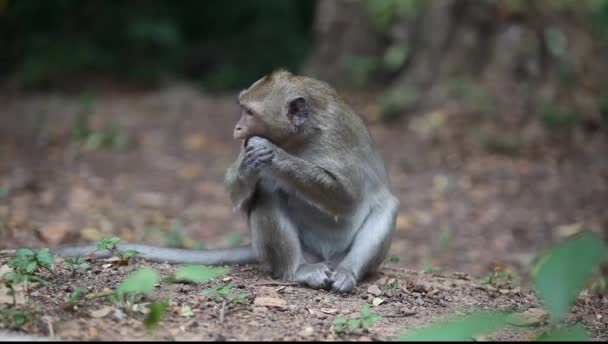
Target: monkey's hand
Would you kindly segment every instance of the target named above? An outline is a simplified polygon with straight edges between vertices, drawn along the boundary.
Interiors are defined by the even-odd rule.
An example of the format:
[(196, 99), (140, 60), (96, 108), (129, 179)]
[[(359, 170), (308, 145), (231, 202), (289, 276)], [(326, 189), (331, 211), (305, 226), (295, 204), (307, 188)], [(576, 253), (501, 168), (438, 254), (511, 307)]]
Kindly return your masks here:
[(244, 177), (249, 178), (259, 175), (260, 170), (271, 162), (274, 156), (274, 150), (275, 146), (268, 140), (261, 137), (255, 136), (248, 139), (245, 149), (245, 156), (241, 165), (241, 170), (244, 175)]

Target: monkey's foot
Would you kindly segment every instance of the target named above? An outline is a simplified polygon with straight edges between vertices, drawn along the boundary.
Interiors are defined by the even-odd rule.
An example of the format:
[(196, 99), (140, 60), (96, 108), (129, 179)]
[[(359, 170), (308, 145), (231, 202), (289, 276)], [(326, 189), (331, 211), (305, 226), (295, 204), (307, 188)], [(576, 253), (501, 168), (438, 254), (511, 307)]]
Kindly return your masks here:
[(336, 292), (350, 292), (355, 288), (357, 283), (353, 273), (347, 270), (338, 268), (337, 270), (333, 272), (330, 278), (331, 286), (332, 290)]
[(316, 289), (323, 288), (328, 285), (330, 276), (331, 276), (332, 272), (326, 264), (322, 263), (317, 263), (315, 264), (304, 264), (300, 265), (295, 274), (294, 280), (299, 283), (303, 284)]

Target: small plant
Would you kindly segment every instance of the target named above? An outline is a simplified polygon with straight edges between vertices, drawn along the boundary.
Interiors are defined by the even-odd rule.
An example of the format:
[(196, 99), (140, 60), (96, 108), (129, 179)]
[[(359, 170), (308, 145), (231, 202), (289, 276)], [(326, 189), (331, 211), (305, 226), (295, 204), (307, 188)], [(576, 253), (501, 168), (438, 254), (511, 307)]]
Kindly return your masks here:
[(248, 292), (242, 293), (237, 296), (232, 298), (227, 298), (233, 288), (237, 286), (235, 283), (229, 283), (231, 284), (219, 286), (214, 288), (207, 289), (201, 292), (202, 295), (212, 296), (216, 296), (215, 300), (219, 302), (225, 300), (229, 302), (244, 302), (247, 298), (251, 297), (251, 293)]
[(41, 306), (36, 306), (20, 310), (9, 308), (0, 308), (0, 324), (7, 328), (14, 328), (19, 327), (38, 318), (41, 311)]
[(393, 255), (389, 255), (385, 260), (385, 264), (386, 263), (396, 264), (400, 262), (400, 258), (397, 256)]
[(97, 251), (102, 251), (106, 250), (110, 251), (111, 254), (115, 255), (117, 251), (117, 247), (118, 241), (119, 243), (121, 239), (117, 237), (102, 237), (97, 243), (96, 247)]
[(150, 306), (149, 311), (147, 315), (144, 320), (144, 326), (147, 331), (151, 331), (157, 328), (158, 325), (162, 319), (168, 307), (168, 303), (165, 301), (156, 301)]
[(133, 250), (122, 251), (118, 251), (117, 246), (121, 239), (117, 237), (104, 237), (97, 242), (96, 249), (98, 251), (102, 251), (106, 250), (110, 251), (110, 254), (121, 258), (121, 262), (125, 263), (119, 265), (126, 265), (130, 262), (131, 258), (140, 253), (139, 251)]
[(71, 258), (67, 258), (64, 260), (65, 264), (69, 266), (71, 268), (72, 272), (72, 276), (74, 275), (77, 270), (86, 270), (89, 266), (89, 264), (84, 261), (82, 257), (78, 256), (79, 257)]
[[(153, 269), (148, 267), (142, 267), (128, 276), (117, 288), (113, 293), (109, 295), (111, 301), (115, 304), (125, 306), (135, 304), (138, 296), (149, 293), (154, 290), (155, 285), (158, 283), (159, 277), (159, 273)], [(129, 306), (124, 308), (129, 309)]]
[(351, 332), (356, 330), (360, 328), (367, 331), (373, 323), (382, 318), (380, 314), (376, 313), (372, 313), (369, 305), (364, 305), (360, 311), (360, 316), (353, 319), (347, 319), (343, 317), (336, 317), (333, 322), (334, 332), (339, 333), (346, 332), (346, 330)]
[[(581, 232), (558, 245), (539, 257), (532, 273), (534, 289), (548, 311), (553, 325), (565, 319), (581, 290), (602, 262), (606, 260), (606, 246), (600, 236), (591, 232)], [(483, 312), (472, 314), (433, 324), (423, 328), (409, 330), (397, 339), (401, 341), (460, 341), (469, 340), (481, 334), (489, 333), (507, 325), (509, 314), (502, 312)], [(584, 327), (580, 325), (560, 328), (555, 326), (535, 339), (538, 341), (557, 340), (584, 341), (589, 339)], [(489, 275), (489, 282), (498, 278), (508, 278), (503, 274)]]
[(494, 286), (507, 285), (516, 284), (519, 279), (511, 273), (507, 271), (492, 271), (492, 272), (478, 279), (477, 282), (483, 285), (490, 285)]
[(203, 265), (187, 265), (181, 267), (177, 269), (174, 275), (171, 279), (176, 282), (203, 283), (208, 281), (213, 278), (218, 277), (227, 273), (231, 270), (230, 269), (221, 267), (211, 267)]
[(386, 287), (387, 291), (388, 291), (392, 294), (396, 293), (400, 288), (398, 281), (398, 280), (395, 279), (392, 283), (387, 283)]
[(441, 271), (441, 268), (439, 267), (433, 266), (431, 260), (429, 259), (428, 258), (425, 262), (423, 270), (423, 273), (427, 273), (427, 274)]
[(1, 276), (5, 283), (17, 284), (23, 282), (39, 282), (47, 285), (48, 282), (35, 274), (42, 268), (52, 272), (52, 267), (54, 263), (54, 258), (51, 254), (48, 248), (37, 249), (39, 250), (21, 249), (17, 249), (15, 256), (6, 263), (14, 271), (8, 272)]
[(87, 288), (83, 286), (81, 286), (76, 289), (66, 296), (65, 301), (66, 304), (73, 304), (79, 301), (84, 299), (87, 292)]

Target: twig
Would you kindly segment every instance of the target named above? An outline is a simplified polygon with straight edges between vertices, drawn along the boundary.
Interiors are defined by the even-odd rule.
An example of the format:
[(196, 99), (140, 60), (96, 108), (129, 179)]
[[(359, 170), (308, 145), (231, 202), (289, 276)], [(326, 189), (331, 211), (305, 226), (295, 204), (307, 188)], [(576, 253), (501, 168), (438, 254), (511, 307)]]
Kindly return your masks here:
[(53, 326), (50, 317), (45, 317), (45, 319), (47, 323), (50, 338), (54, 338), (55, 337), (54, 332)]
[(226, 300), (224, 299), (222, 303), (221, 311), (220, 312), (219, 323), (222, 324), (224, 320), (226, 304)]
[(278, 282), (265, 282), (261, 283), (256, 283), (255, 286), (296, 286), (300, 285), (299, 283), (295, 283), (285, 282), (286, 283)]

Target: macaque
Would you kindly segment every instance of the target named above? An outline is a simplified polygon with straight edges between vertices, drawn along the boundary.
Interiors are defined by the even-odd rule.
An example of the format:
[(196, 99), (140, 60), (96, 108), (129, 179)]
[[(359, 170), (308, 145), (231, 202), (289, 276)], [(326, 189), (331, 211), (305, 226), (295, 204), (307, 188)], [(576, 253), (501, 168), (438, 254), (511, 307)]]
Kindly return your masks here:
[[(328, 84), (311, 78), (294, 75), (284, 70), (278, 70), (260, 79), (237, 96), (242, 115), (234, 127), (234, 138), (241, 142), (240, 154), (226, 172), (225, 182), (235, 210), (243, 214), (251, 231), (251, 245), (243, 247), (200, 251), (163, 248), (134, 244), (118, 244), (119, 250), (136, 249), (141, 257), (148, 260), (174, 263), (225, 264), (244, 264), (257, 262), (275, 278), (298, 283), (314, 288), (324, 288), (339, 292), (350, 292), (367, 276), (376, 271), (386, 256), (394, 231), (399, 202), (389, 189), (387, 173), (382, 159), (363, 121), (337, 94)], [(74, 255), (86, 253), (85, 247), (56, 249), (58, 255)]]

